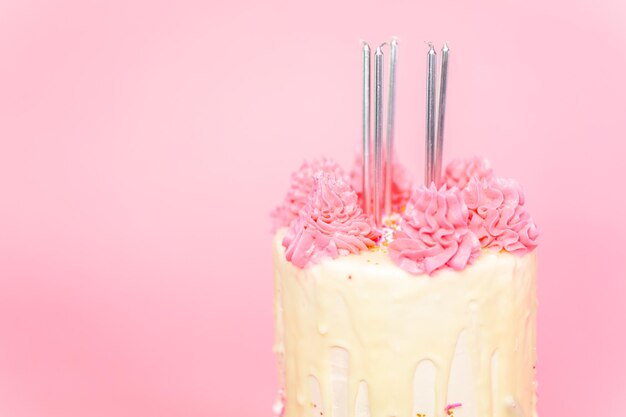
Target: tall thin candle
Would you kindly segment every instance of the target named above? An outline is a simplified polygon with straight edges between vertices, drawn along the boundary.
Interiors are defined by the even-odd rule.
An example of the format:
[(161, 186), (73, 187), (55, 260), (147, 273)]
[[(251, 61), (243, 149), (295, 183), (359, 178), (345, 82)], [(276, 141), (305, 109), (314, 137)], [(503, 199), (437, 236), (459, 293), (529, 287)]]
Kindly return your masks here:
[(363, 191), (364, 209), (368, 215), (372, 213), (371, 202), (372, 204), (371, 187), (371, 157), (370, 153), (371, 145), (370, 122), (371, 111), (370, 107), (371, 93), (370, 89), (371, 81), (371, 65), (370, 46), (363, 41), (362, 50), (363, 81), (362, 114), (362, 135), (363, 157), (362, 182)]
[(427, 56), (427, 92), (426, 115), (426, 159), (425, 182), (428, 187), (434, 180), (435, 145), (435, 116), (436, 94), (436, 53), (432, 44), (429, 44), (430, 47)]
[(396, 71), (397, 63), (397, 48), (398, 44), (397, 39), (393, 38), (391, 42), (390, 49), (390, 56), (388, 82), (387, 120), (386, 141), (386, 163), (385, 167), (384, 206), (385, 212), (388, 216), (391, 212), (391, 193), (393, 174), (394, 140), (395, 114)]
[(374, 217), (377, 225), (381, 226), (381, 214), (382, 192), (383, 183), (382, 178), (382, 140), (383, 118), (383, 72), (384, 56), (381, 48), (384, 44), (376, 48), (375, 57), (375, 124), (374, 147)]
[(436, 147), (434, 173), (434, 180), (438, 187), (441, 185), (443, 147), (445, 114), (446, 104), (447, 85), (448, 73), (449, 47), (445, 42), (441, 52), (440, 84), (439, 91), (438, 114)]

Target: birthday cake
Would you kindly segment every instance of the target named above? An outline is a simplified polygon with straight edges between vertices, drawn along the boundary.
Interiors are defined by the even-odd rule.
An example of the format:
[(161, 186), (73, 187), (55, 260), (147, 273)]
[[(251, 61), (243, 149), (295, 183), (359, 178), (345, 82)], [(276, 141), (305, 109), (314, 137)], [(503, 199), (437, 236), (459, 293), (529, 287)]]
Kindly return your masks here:
[[(441, 152), (428, 148), (437, 142), (427, 127), (427, 172), (425, 185), (414, 185), (388, 146), (386, 156), (381, 153), (380, 135), (377, 131), (372, 162), (369, 156), (369, 133), (364, 131), (364, 151), (349, 173), (328, 158), (305, 163), (293, 174), (286, 197), (273, 213), (275, 235), (273, 245), (276, 332), (275, 351), (278, 360), (280, 391), (274, 414), (287, 417), (441, 417), (536, 416), (536, 389), (535, 376), (537, 229), (526, 208), (523, 192), (515, 181), (497, 176), (486, 159), (478, 157), (454, 160), (438, 173), (442, 161), (430, 160)], [(370, 177), (369, 164), (375, 167)]]

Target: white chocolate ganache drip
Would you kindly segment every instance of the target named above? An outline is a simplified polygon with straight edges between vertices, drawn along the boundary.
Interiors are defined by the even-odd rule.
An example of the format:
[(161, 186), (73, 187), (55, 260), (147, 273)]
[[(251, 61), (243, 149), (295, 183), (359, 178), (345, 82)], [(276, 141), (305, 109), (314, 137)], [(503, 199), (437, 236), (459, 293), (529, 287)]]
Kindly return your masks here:
[(536, 417), (535, 378), (536, 300), (536, 251), (522, 256), (487, 251), (463, 271), (443, 270), (433, 276), (409, 274), (395, 265), (383, 249), (329, 259), (305, 269), (298, 268), (286, 260), (282, 243), (285, 229), (278, 231), (274, 241), (276, 341), (275, 349), (281, 369), (281, 384), (285, 394), (285, 417), (443, 417), (451, 414), (457, 417)]

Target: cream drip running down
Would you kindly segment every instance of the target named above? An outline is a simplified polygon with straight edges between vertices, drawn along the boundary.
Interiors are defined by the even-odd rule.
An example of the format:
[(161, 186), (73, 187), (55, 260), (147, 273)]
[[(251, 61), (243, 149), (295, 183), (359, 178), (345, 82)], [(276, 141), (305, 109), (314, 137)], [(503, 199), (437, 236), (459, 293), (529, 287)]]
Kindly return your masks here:
[[(372, 173), (369, 164), (369, 46), (364, 45), (364, 153), (356, 158), (355, 168), (346, 171), (329, 158), (305, 163), (291, 177), (291, 184), (282, 203), (272, 214), (275, 235), (273, 241), (275, 337), (274, 349), (279, 371), (279, 394), (273, 411), (279, 417), (537, 417), (535, 370), (536, 361), (537, 269), (537, 228), (525, 204), (525, 197), (517, 181), (498, 176), (486, 159), (478, 157), (452, 160), (442, 173), (441, 158), (448, 58), (449, 49), (444, 45), (437, 124), (435, 133), (435, 51), (431, 44), (428, 57), (427, 185), (414, 186), (393, 152), (389, 136), (384, 161), (380, 153), (382, 136), (382, 47), (376, 48), (376, 166)], [(390, 82), (389, 108), (394, 109), (395, 84)], [(394, 72), (397, 41), (393, 40), (391, 67)], [(376, 183), (376, 193), (366, 187)]]
[(536, 416), (534, 387), (536, 299), (536, 252), (519, 257), (505, 253), (485, 253), (471, 266), (460, 272), (446, 269), (433, 278), (426, 275), (414, 276), (397, 267), (384, 251), (372, 251), (326, 260), (308, 269), (301, 269), (286, 261), (282, 244), (283, 229), (274, 238), (274, 251), (277, 327), (275, 351), (285, 365), (286, 417), (417, 416), (446, 417), (445, 406), (461, 403), (453, 412), (455, 417), (475, 417)]
[(416, 187), (403, 212), (390, 216), (383, 229), (376, 228), (358, 204), (358, 197), (345, 178), (327, 171), (315, 173), (311, 190), (296, 218), (281, 226), (274, 238), (276, 353), (280, 370), (280, 397), (274, 410), (279, 417), (372, 417), (376, 416), (469, 417), (536, 417), (535, 373), (536, 313), (536, 228), (525, 207), (523, 193), (515, 182), (492, 177), (467, 179), (465, 189)]

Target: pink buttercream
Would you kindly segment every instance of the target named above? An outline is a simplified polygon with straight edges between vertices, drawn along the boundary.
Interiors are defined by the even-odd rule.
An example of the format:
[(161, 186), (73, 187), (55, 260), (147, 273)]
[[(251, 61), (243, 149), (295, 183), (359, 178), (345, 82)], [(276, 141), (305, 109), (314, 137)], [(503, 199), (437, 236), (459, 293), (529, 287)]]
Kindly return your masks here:
[(455, 186), (461, 189), (465, 188), (471, 179), (475, 177), (481, 180), (484, 179), (491, 179), (494, 175), (490, 162), (486, 158), (478, 157), (470, 157), (472, 158), (460, 159), (456, 159), (450, 162), (446, 167), (443, 180), (449, 189)]
[(318, 172), (314, 177), (314, 183), (313, 190), (306, 204), (300, 212), (297, 219), (291, 226), (283, 241), (287, 259), (297, 266), (303, 268), (319, 262), (323, 258), (335, 258), (339, 256), (362, 251), (374, 246), (380, 234), (358, 204), (358, 196), (342, 177), (330, 172)]
[(291, 175), (291, 182), (287, 193), (281, 205), (272, 211), (271, 216), (273, 220), (273, 232), (282, 227), (289, 227), (298, 216), (299, 212), (307, 202), (310, 195), (314, 187), (314, 175), (319, 172), (330, 172), (342, 177), (345, 177), (345, 172), (334, 160), (327, 158), (323, 158), (319, 160), (313, 160), (311, 163), (304, 161), (300, 168)]
[[(403, 210), (411, 195), (412, 181), (409, 174), (404, 166), (394, 158), (393, 160), (392, 173), (391, 202), (393, 211), (400, 212)], [(362, 153), (357, 153), (353, 167), (350, 173), (350, 183), (357, 193), (359, 197), (359, 201), (363, 208), (363, 162)], [(385, 174), (385, 168), (383, 165), (383, 174)]]
[(480, 241), (482, 247), (498, 251), (503, 250), (519, 255), (532, 251), (537, 245), (538, 231), (530, 215), (524, 207), (524, 196), (520, 186), (514, 180), (498, 178), (493, 178), (489, 180), (473, 178), (463, 192), (463, 198), (469, 209), (469, 220), (470, 228)]
[(462, 270), (466, 265), (471, 264), (480, 253), (480, 244), (477, 238), (470, 230), (468, 224), (468, 210), (461, 195), (455, 187), (449, 191), (445, 185), (439, 190), (432, 184), (430, 188), (422, 186), (415, 190), (402, 217), (398, 230), (394, 232), (394, 239), (389, 246), (389, 252), (391, 257), (400, 267), (413, 274), (432, 273), (446, 266), (450, 267), (456, 270)]

